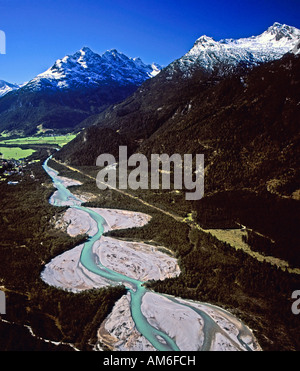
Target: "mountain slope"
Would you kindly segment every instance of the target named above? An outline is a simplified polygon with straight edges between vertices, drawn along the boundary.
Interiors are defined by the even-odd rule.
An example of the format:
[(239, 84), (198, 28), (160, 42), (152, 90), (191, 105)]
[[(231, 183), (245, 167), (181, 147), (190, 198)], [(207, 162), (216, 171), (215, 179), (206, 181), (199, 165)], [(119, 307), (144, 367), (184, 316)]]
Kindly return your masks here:
[(143, 142), (139, 150), (145, 153), (166, 151), (168, 153), (205, 153), (207, 170), (206, 185), (208, 191), (248, 188), (256, 190), (268, 189), (275, 192), (291, 194), (300, 188), (299, 180), (300, 138), (299, 134), (300, 58), (291, 55), (285, 57), (281, 60), (257, 67), (246, 76), (235, 76), (223, 81), (219, 84), (195, 95), (176, 111), (174, 115), (161, 126), (153, 135)]
[[(104, 120), (86, 130), (55, 155), (57, 159), (75, 165), (95, 165), (97, 157), (103, 153), (111, 153), (117, 158), (117, 146), (129, 144), (130, 148), (129, 152), (144, 153), (150, 161), (150, 154), (163, 153), (170, 155), (177, 153), (183, 155), (187, 153), (205, 155), (205, 196), (202, 200), (192, 203), (181, 200), (180, 195), (176, 198), (172, 192), (139, 191), (138, 196), (148, 198), (156, 205), (164, 205), (167, 210), (193, 212), (197, 217), (197, 221), (203, 228), (236, 228), (238, 224), (247, 226), (248, 232), (247, 240), (253, 249), (284, 260), (294, 267), (300, 267), (299, 250), (300, 165), (300, 135), (299, 128), (300, 106), (300, 55), (287, 54), (282, 59), (255, 67), (247, 74), (230, 76), (215, 84), (203, 84), (199, 89), (199, 84), (192, 79), (188, 85), (184, 85), (177, 100), (161, 95), (164, 100), (155, 101), (156, 92), (165, 90), (162, 85), (152, 92), (148, 85), (153, 86), (154, 80), (143, 85), (141, 90), (147, 92), (145, 96), (138, 92), (121, 104), (113, 107), (103, 113)], [(150, 107), (152, 101), (156, 102)]]
[[(157, 78), (147, 82), (129, 98), (120, 104), (110, 108), (97, 117), (90, 118), (98, 123), (93, 130), (98, 130), (100, 136), (103, 129), (108, 127), (116, 131), (119, 136), (129, 137), (135, 142), (135, 150), (149, 155), (153, 153), (194, 153), (205, 153), (207, 172), (206, 181), (206, 192), (213, 192), (222, 190), (247, 188), (255, 190), (267, 189), (271, 191), (290, 195), (300, 189), (299, 178), (300, 139), (299, 132), (300, 61), (300, 57), (291, 54), (278, 61), (272, 62), (256, 67), (248, 74), (231, 76), (218, 83), (207, 81), (200, 85), (197, 79), (189, 79), (177, 87), (173, 82), (162, 83), (164, 71)], [(75, 142), (71, 142), (58, 153), (55, 157), (73, 164), (95, 165), (96, 159), (101, 153), (106, 153), (99, 144), (93, 154), (86, 146), (89, 160), (86, 162), (87, 154), (82, 152), (80, 157), (72, 157), (73, 146), (80, 146), (87, 133), (83, 132)]]
[(160, 73), (160, 67), (156, 64), (146, 65), (138, 58), (132, 59), (114, 50), (108, 51), (101, 56), (93, 52), (88, 48), (83, 48), (75, 54), (56, 61), (52, 67), (29, 82), (16, 91), (0, 99), (0, 129), (30, 135), (35, 133), (38, 127), (62, 132), (72, 130), (83, 120), (92, 114), (99, 113), (112, 104), (121, 101), (134, 92), (139, 85), (146, 80)]

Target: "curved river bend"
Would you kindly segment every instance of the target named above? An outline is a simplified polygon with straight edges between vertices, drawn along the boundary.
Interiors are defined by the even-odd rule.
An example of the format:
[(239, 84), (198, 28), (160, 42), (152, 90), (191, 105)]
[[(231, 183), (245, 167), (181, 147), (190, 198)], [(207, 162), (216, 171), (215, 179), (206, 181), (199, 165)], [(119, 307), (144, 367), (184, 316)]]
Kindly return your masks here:
[[(163, 351), (181, 351), (173, 338), (151, 325), (143, 313), (142, 308), (143, 298), (147, 292), (151, 292), (143, 286), (144, 282), (131, 278), (105, 267), (101, 262), (99, 258), (93, 251), (93, 246), (101, 237), (104, 231), (104, 227), (105, 221), (103, 217), (91, 209), (82, 206), (82, 201), (70, 192), (60, 179), (57, 172), (48, 166), (49, 157), (43, 165), (44, 169), (51, 178), (57, 190), (50, 199), (50, 203), (55, 206), (63, 206), (67, 205), (71, 208), (77, 209), (89, 214), (89, 216), (97, 223), (97, 232), (85, 243), (80, 255), (80, 263), (89, 271), (115, 283), (123, 284), (127, 289), (130, 294), (130, 309), (132, 318), (139, 333), (147, 339), (157, 351)], [(202, 319), (204, 323), (203, 330), (204, 341), (201, 350), (210, 350), (215, 337), (216, 333), (220, 332), (220, 327), (212, 317), (191, 302), (165, 295), (155, 294), (168, 299), (177, 305), (186, 307), (196, 312)], [(239, 322), (239, 333), (237, 336), (238, 342), (237, 347), (241, 350), (254, 350), (243, 339), (253, 338), (252, 332), (243, 324)], [(205, 304), (206, 308), (217, 309), (219, 313), (224, 313), (224, 319), (230, 317), (234, 318), (231, 314), (219, 308)], [(174, 326), (177, 326), (175, 321)]]

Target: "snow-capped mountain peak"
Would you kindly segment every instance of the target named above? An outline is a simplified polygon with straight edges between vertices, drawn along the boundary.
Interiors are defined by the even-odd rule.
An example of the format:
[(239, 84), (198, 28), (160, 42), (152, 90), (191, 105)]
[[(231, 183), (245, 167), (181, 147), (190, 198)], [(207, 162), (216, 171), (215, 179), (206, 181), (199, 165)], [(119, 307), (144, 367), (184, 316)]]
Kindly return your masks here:
[(295, 45), (299, 41), (300, 37), (300, 30), (294, 27), (279, 23), (275, 22), (275, 23), (259, 36), (250, 38), (250, 41), (253, 41), (253, 44), (257, 43), (263, 45), (270, 47), (270, 48), (281, 49), (286, 52), (289, 52)]
[(299, 31), (297, 28), (276, 22), (272, 25), (274, 26), (269, 27), (267, 31), (264, 32), (265, 35), (269, 34), (270, 36), (275, 37), (276, 41), (278, 41), (283, 38), (286, 38), (292, 40), (294, 36), (295, 37), (299, 36)]
[(117, 83), (123, 86), (128, 85), (139, 85), (147, 79), (152, 77), (160, 72), (161, 68), (158, 64), (148, 65), (144, 64), (140, 58), (130, 58), (114, 49), (107, 51), (101, 55), (97, 54), (87, 47), (84, 47), (72, 55), (68, 55), (63, 58), (56, 61), (53, 66), (46, 71), (40, 74), (28, 83), (26, 88), (32, 90), (38, 90), (46, 88), (59, 89), (73, 89), (85, 87), (96, 87), (102, 85), (106, 85), (110, 83)]
[(8, 93), (15, 90), (19, 89), (20, 87), (19, 85), (6, 82), (7, 81), (0, 80), (0, 97), (2, 97)]
[(217, 69), (218, 73), (222, 75), (231, 71), (240, 66), (248, 67), (273, 60), (279, 59), (285, 54), (293, 50), (300, 40), (300, 30), (294, 27), (276, 22), (260, 35), (237, 39), (224, 39), (217, 41), (210, 37), (205, 35), (196, 40), (195, 44), (189, 52), (180, 59), (175, 62), (171, 67), (170, 72), (175, 66), (183, 72), (185, 77), (191, 76), (190, 71), (197, 67), (199, 67), (209, 72), (215, 71)]
[(209, 46), (213, 46), (218, 43), (213, 39), (213, 38), (206, 35), (203, 35), (196, 41), (194, 46), (199, 46), (199, 47), (203, 46), (204, 48)]

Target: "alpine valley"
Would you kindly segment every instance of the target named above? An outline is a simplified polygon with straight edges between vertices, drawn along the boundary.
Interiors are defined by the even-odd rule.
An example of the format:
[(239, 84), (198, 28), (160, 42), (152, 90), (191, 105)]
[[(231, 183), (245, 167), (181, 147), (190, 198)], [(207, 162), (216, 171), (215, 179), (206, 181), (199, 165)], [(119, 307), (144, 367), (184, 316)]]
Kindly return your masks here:
[[(130, 58), (114, 49), (98, 55), (86, 47), (55, 62), (51, 68), (21, 86), (0, 81), (0, 130), (3, 144), (9, 135), (14, 141), (29, 135), (42, 141), (23, 169), (12, 174), (13, 188), (6, 180), (0, 183), (0, 219), (4, 225), (0, 248), (0, 287), (8, 297), (7, 308), (12, 308), (5, 321), (0, 321), (0, 328), (10, 341), (0, 340), (0, 348), (19, 349), (17, 343), (23, 343), (22, 349), (143, 351), (164, 350), (198, 351), (203, 350), (300, 350), (299, 319), (292, 311), (294, 294), (300, 287), (299, 227), (300, 199), (300, 29), (276, 22), (260, 35), (246, 38), (217, 40), (202, 35), (185, 55), (163, 68), (157, 64), (147, 65), (138, 58)], [(186, 189), (164, 189), (114, 189), (100, 190), (97, 186), (97, 157), (105, 153), (114, 156), (116, 162), (110, 168), (119, 168), (119, 146), (127, 146), (128, 155), (140, 153), (150, 160), (152, 154), (205, 154), (205, 191), (202, 200), (185, 201)], [(74, 134), (75, 138), (59, 148), (43, 139), (48, 134)], [(174, 166), (160, 172), (174, 178)], [(139, 361), (125, 356), (123, 361), (131, 365)], [(115, 364), (112, 356), (105, 361)]]

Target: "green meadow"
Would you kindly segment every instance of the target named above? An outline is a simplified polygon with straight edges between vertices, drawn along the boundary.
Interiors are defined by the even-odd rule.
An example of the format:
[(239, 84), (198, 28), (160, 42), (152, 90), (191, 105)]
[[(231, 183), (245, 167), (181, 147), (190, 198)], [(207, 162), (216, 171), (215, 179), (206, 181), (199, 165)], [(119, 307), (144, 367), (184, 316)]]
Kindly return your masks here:
[(37, 137), (30, 137), (11, 139), (4, 138), (0, 143), (4, 145), (32, 145), (47, 144), (56, 145), (60, 147), (61, 147), (65, 145), (76, 137), (76, 135), (74, 134), (70, 134), (68, 135), (53, 136)]
[(35, 151), (32, 149), (24, 149), (17, 147), (0, 147), (0, 153), (2, 153), (4, 159), (8, 159), (6, 160), (13, 159), (17, 160), (28, 157), (34, 153)]
[(47, 145), (56, 146), (61, 148), (76, 137), (76, 135), (72, 134), (53, 136), (46, 136), (40, 137), (36, 136), (30, 137), (23, 137), (12, 139), (8, 139), (10, 137), (2, 134), (0, 141), (0, 153), (2, 153), (4, 159), (13, 159), (17, 160), (28, 157), (34, 153), (40, 146)]

